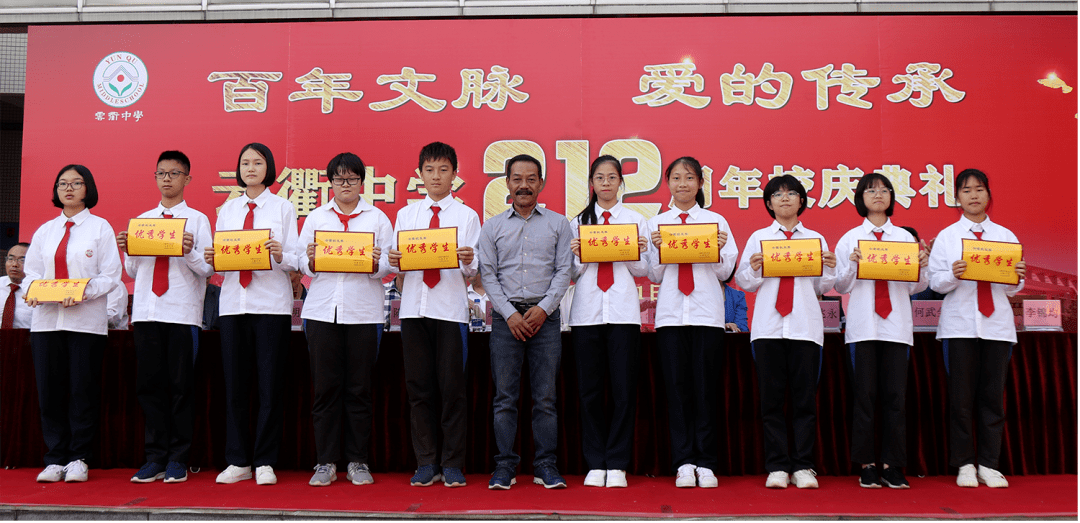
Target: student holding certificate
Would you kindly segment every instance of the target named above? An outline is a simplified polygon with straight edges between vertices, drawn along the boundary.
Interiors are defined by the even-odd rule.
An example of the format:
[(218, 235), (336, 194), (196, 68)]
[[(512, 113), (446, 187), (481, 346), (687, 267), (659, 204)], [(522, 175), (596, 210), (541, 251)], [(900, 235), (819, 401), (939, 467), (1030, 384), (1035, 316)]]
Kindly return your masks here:
[[(648, 265), (643, 253), (647, 250), (646, 221), (640, 214), (623, 206), (619, 200), (618, 191), (623, 182), (621, 164), (614, 156), (604, 155), (592, 162), (590, 169), (591, 195), (588, 206), (570, 223), (574, 238), (570, 244), (574, 255), (571, 275), (577, 284), (569, 315), (577, 364), (579, 389), (581, 397), (582, 447), (589, 471), (584, 482), (587, 487), (626, 487), (626, 473), (631, 456), (640, 355), (640, 308), (635, 278), (648, 276)], [(595, 245), (624, 243), (630, 239), (636, 260), (584, 263), (582, 259), (582, 249), (579, 226), (616, 225), (623, 228), (594, 229), (601, 240), (591, 239)], [(610, 380), (611, 406), (605, 409), (604, 382)]]
[[(816, 432), (816, 389), (819, 373), (824, 324), (817, 298), (834, 287), (836, 259), (820, 234), (805, 227), (799, 217), (806, 208), (806, 191), (798, 179), (789, 174), (770, 179), (764, 190), (763, 201), (770, 216), (774, 218), (772, 224), (753, 233), (746, 244), (736, 277), (737, 283), (747, 292), (757, 292), (751, 331), (752, 348), (758, 374), (763, 422), (767, 477), (766, 488), (787, 488), (791, 471), (797, 488), (818, 488), (811, 456)], [(794, 454), (789, 454), (784, 404), (788, 387), (791, 391), (794, 432)], [(767, 245), (770, 252), (767, 257), (763, 252)]]
[[(201, 323), (207, 277), (213, 273), (213, 268), (202, 257), (203, 248), (213, 245), (209, 219), (198, 210), (188, 207), (184, 199), (184, 189), (191, 182), (189, 158), (180, 151), (164, 151), (159, 157), (154, 175), (161, 199), (156, 207), (140, 215), (130, 226), (137, 236), (146, 237), (146, 231), (136, 223), (141, 220), (151, 227), (157, 224), (163, 240), (169, 238), (181, 248), (180, 256), (133, 255), (129, 250), (129, 231), (121, 231), (117, 237), (127, 274), (135, 280), (132, 314), (137, 361), (136, 391), (145, 416), (145, 446), (146, 462), (130, 481), (145, 484), (162, 478), (167, 483), (187, 481), (187, 460), (192, 438), (193, 420), (191, 397), (194, 386), (194, 347)], [(165, 233), (161, 226), (167, 220), (175, 220), (181, 227), (179, 236), (173, 229)]]
[[(420, 176), (428, 195), (424, 200), (406, 206), (398, 212), (389, 262), (395, 272), (426, 261), (437, 260), (436, 254), (451, 260), (451, 265), (405, 272), (400, 310), (402, 345), (406, 386), (410, 402), (411, 432), (418, 468), (409, 483), (414, 486), (429, 486), (441, 479), (446, 487), (466, 486), (463, 472), (467, 426), (466, 379), (465, 371), (467, 348), (464, 344), (469, 322), (469, 303), (464, 276), (475, 275), (479, 262), (474, 253), (481, 232), (478, 213), (453, 198), (452, 187), (457, 171), (456, 151), (447, 144), (435, 142), (424, 146), (419, 155)], [(451, 232), (454, 245), (445, 240), (435, 241), (437, 232)]]
[[(995, 262), (1000, 255), (988, 252), (984, 258), (965, 255), (965, 241), (998, 242), (1001, 248), (1019, 243), (1016, 236), (1008, 229), (991, 221), (987, 215), (992, 199), (988, 178), (982, 171), (968, 168), (957, 175), (954, 188), (956, 200), (963, 214), (958, 222), (938, 233), (929, 261), (930, 288), (946, 295), (942, 304), (937, 336), (944, 343), (950, 403), (950, 466), (959, 467), (957, 485), (963, 487), (977, 487), (980, 482), (992, 488), (1007, 488), (1008, 482), (997, 469), (1001, 452), (1002, 433), (1005, 421), (1003, 394), (1012, 347), (1017, 341), (1012, 307), (1007, 299), (1023, 288), (1026, 265), (1022, 258), (1010, 259), (996, 266), (1006, 268), (1011, 264), (1015, 273), (1013, 285), (965, 279), (977, 264)], [(973, 420), (977, 433), (972, 434)], [(973, 435), (978, 442), (977, 454)]]
[[(864, 219), (863, 223), (846, 233), (837, 244), (836, 291), (841, 294), (850, 293), (845, 341), (849, 344), (854, 372), (854, 405), (851, 460), (862, 465), (860, 487), (881, 489), (881, 483), (896, 489), (910, 488), (901, 470), (906, 464), (906, 387), (909, 349), (913, 343), (913, 327), (910, 296), (927, 288), (928, 272), (921, 269), (927, 265), (928, 256), (909, 232), (891, 223), (895, 203), (893, 187), (888, 178), (879, 173), (867, 173), (858, 183), (854, 196), (856, 210)], [(874, 410), (879, 397), (883, 408), (882, 471), (878, 472), (874, 447)], [(879, 275), (880, 279), (862, 279), (861, 268), (882, 266), (894, 271), (893, 275)], [(906, 247), (907, 251), (891, 255), (887, 246)]]
[[(360, 197), (366, 170), (363, 161), (353, 153), (341, 153), (330, 160), (326, 173), (333, 187), (334, 200), (319, 207), (306, 218), (298, 244), (304, 251), (297, 257), (305, 261), (300, 270), (312, 278), (301, 316), (308, 322), (306, 328), (314, 393), (312, 411), (318, 465), (309, 485), (328, 486), (337, 479), (336, 463), (344, 456), (348, 462), (346, 478), (356, 486), (373, 483), (368, 464), (368, 454), (372, 423), (372, 381), (383, 323), (383, 288), (381, 280), (390, 270), (380, 246), (392, 242), (392, 226), (385, 214)], [(340, 272), (343, 268), (321, 268), (318, 257), (332, 258), (367, 257), (370, 266), (354, 272)], [(343, 424), (346, 436), (342, 453), (341, 437)], [(368, 241), (372, 242), (369, 251), (361, 253)]]
[[(704, 180), (700, 163), (692, 157), (682, 157), (670, 163), (665, 174), (673, 202), (671, 209), (647, 221), (654, 249), (649, 251), (649, 279), (660, 286), (657, 302), (655, 323), (662, 372), (667, 393), (673, 468), (677, 470), (676, 487), (718, 487), (714, 471), (718, 464), (718, 446), (714, 402), (719, 395), (717, 385), (720, 366), (722, 361), (725, 326), (725, 300), (721, 285), (734, 269), (738, 254), (728, 223), (721, 215), (704, 209)], [(700, 262), (671, 263), (670, 258), (697, 254)], [(691, 224), (703, 225), (692, 229)], [(705, 232), (686, 232), (693, 229)]]
[[(293, 300), (289, 272), (297, 269), (297, 221), (293, 204), (268, 190), (275, 180), (276, 171), (272, 152), (262, 143), (250, 143), (242, 148), (238, 162), (236, 180), (245, 190), (239, 197), (226, 201), (220, 209), (216, 224), (215, 246), (204, 249), (204, 259), (220, 272), (231, 257), (242, 252), (240, 243), (230, 246), (224, 239), (231, 236), (224, 231), (267, 230), (269, 239), (254, 246), (250, 251), (269, 258), (269, 270), (238, 269), (225, 272), (219, 300), (221, 343), (226, 392), (226, 460), (230, 466), (217, 476), (217, 483), (232, 483), (252, 478), (251, 466), (256, 468), (255, 478), (258, 485), (276, 484), (277, 480), (273, 467), (277, 461), (283, 426), (283, 388)], [(253, 363), (258, 376), (258, 412), (253, 454), (249, 435), (249, 399)], [(247, 236), (238, 232), (231, 237)]]
[[(90, 280), (73, 282), (83, 291), (81, 296), (30, 297), (26, 304), (34, 309), (30, 327), (32, 352), (44, 440), (48, 450), (44, 457), (46, 467), (37, 477), (37, 482), (84, 482), (88, 476), (87, 461), (91, 457), (93, 441), (99, 418), (100, 382), (104, 350), (107, 342), (107, 294), (120, 283), (122, 269), (114, 232), (107, 221), (89, 212), (98, 203), (98, 192), (92, 173), (83, 165), (67, 165), (58, 172), (54, 185), (53, 206), (63, 209), (61, 215), (45, 223), (34, 234), (25, 259), (25, 279), (33, 284), (47, 284), (40, 280)], [(58, 288), (68, 281), (48, 287)]]

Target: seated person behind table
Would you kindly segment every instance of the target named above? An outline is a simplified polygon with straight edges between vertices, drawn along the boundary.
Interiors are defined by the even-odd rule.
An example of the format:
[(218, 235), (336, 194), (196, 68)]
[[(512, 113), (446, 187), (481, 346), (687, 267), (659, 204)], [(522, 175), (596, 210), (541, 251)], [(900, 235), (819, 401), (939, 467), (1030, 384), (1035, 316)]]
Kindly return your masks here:
[(722, 282), (725, 298), (725, 330), (729, 332), (749, 332), (747, 314), (747, 306), (745, 298), (745, 292), (730, 285), (734, 277), (737, 267), (728, 278)]

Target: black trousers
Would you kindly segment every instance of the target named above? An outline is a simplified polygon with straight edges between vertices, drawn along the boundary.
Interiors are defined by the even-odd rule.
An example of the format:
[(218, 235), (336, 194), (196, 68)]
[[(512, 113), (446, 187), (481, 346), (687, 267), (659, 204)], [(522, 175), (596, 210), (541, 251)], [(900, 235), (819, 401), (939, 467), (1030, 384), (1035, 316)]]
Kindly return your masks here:
[(668, 399), (668, 414), (671, 437), (673, 470), (686, 463), (716, 471), (718, 463), (718, 433), (714, 411), (714, 404), (718, 393), (719, 367), (723, 354), (724, 328), (697, 326), (676, 326), (656, 328), (661, 367)]
[(134, 323), (134, 339), (136, 348), (137, 364), (136, 392), (145, 417), (145, 452), (147, 462), (163, 464), (172, 461), (187, 464), (193, 430), (193, 415), (190, 401), (194, 386), (193, 326), (188, 325), (158, 322), (141, 321)]
[(319, 464), (337, 463), (342, 457), (341, 439), (343, 425), (345, 430), (345, 457), (347, 461), (367, 464), (372, 426), (372, 379), (378, 352), (379, 333), (384, 324), (341, 324), (308, 320), (306, 330), (314, 395), (312, 413), (317, 455)]
[[(758, 374), (759, 392), (762, 412), (766, 466), (768, 472), (782, 471), (789, 472), (813, 468), (812, 455), (816, 434), (816, 390), (820, 364), (820, 346), (809, 340), (769, 339), (756, 339), (752, 344)], [(789, 388), (791, 392), (793, 417), (794, 454), (789, 453), (788, 428), (784, 412), (786, 395)]]
[(880, 457), (881, 463), (894, 467), (906, 467), (906, 392), (909, 346), (904, 344), (877, 340), (854, 343), (854, 360), (853, 393), (854, 399), (851, 452), (852, 461), (861, 464), (876, 464), (874, 420), (879, 400), (882, 413), (882, 447)]
[[(572, 327), (572, 338), (574, 344), (581, 404), (581, 418), (582, 446), (586, 464), (590, 470), (627, 470), (630, 463), (635, 418), (637, 382), (640, 364), (640, 326), (630, 324), (606, 324)], [(605, 405), (605, 381), (610, 383), (611, 405)]]
[[(226, 444), (225, 455), (227, 464), (237, 466), (272, 466), (276, 464), (283, 430), (283, 413), (284, 373), (292, 318), (287, 315), (240, 314), (220, 316), (222, 351), (226, 396)], [(249, 441), (249, 400), (253, 366), (257, 373), (258, 389), (258, 408), (254, 449), (253, 455)]]
[[(412, 439), (417, 462), (420, 466), (438, 464), (444, 467), (464, 468), (467, 421), (467, 408), (463, 330), (466, 324), (428, 318), (403, 318), (401, 334), (406, 386), (409, 399)], [(441, 453), (439, 442), (440, 427), (442, 431)]]
[(75, 460), (89, 460), (92, 455), (92, 445), (98, 423), (103, 355), (108, 336), (65, 331), (31, 332), (31, 341), (43, 436), (48, 450), (44, 457), (45, 465), (64, 465)]
[[(1012, 346), (1010, 342), (972, 338), (952, 338), (948, 341), (948, 389), (950, 404), (950, 466), (957, 467), (975, 463), (994, 469), (998, 469), (1005, 418), (1003, 393)], [(978, 442), (977, 460), (972, 428), (973, 420), (976, 428), (974, 435)]]

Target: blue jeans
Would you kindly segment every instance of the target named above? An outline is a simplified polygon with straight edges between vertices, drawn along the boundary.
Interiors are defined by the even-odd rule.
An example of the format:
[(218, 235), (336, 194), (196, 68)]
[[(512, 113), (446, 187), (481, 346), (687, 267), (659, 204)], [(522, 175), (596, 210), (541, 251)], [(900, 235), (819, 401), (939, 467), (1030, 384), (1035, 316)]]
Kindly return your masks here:
[(521, 458), (513, 451), (517, 435), (518, 404), (520, 389), (520, 379), (524, 358), (529, 360), (529, 378), (533, 403), (532, 424), (535, 450), (534, 469), (544, 465), (555, 465), (555, 450), (557, 442), (556, 377), (561, 361), (561, 330), (560, 311), (556, 310), (546, 321), (535, 335), (523, 342), (515, 339), (503, 317), (496, 312), (492, 313), (493, 324), (490, 339), (491, 366), (496, 392), (493, 404), (495, 437), (499, 453), (495, 457), (497, 467), (516, 469)]

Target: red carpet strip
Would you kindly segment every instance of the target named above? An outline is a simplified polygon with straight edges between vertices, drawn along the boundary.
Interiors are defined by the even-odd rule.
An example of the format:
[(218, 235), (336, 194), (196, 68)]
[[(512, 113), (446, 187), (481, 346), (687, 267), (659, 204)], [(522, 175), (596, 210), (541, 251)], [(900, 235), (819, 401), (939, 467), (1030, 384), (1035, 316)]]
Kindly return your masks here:
[(955, 477), (910, 478), (911, 490), (860, 489), (857, 477), (820, 477), (820, 490), (764, 489), (765, 476), (720, 477), (720, 489), (681, 489), (674, 487), (674, 477), (628, 477), (628, 489), (582, 487), (583, 476), (566, 476), (570, 488), (550, 491), (532, 483), (532, 476), (518, 476), (518, 483), (509, 491), (488, 491), (488, 475), (469, 474), (467, 487), (450, 489), (440, 485), (424, 488), (408, 486), (409, 474), (375, 474), (376, 484), (356, 487), (342, 478), (329, 487), (308, 487), (309, 472), (279, 471), (277, 486), (257, 486), (253, 480), (230, 485), (215, 485), (216, 470), (189, 475), (188, 482), (176, 484), (131, 484), (132, 469), (90, 470), (90, 480), (85, 483), (41, 484), (34, 482), (38, 469), (0, 470), (0, 503), (7, 506), (100, 507), (145, 510), (186, 508), (375, 513), (379, 514), (460, 516), (532, 514), (588, 515), (622, 517), (770, 517), (781, 516), (810, 517), (833, 516), (938, 518), (959, 519), (998, 517), (1077, 517), (1077, 475), (1011, 476), (1009, 489), (961, 489), (955, 485)]

